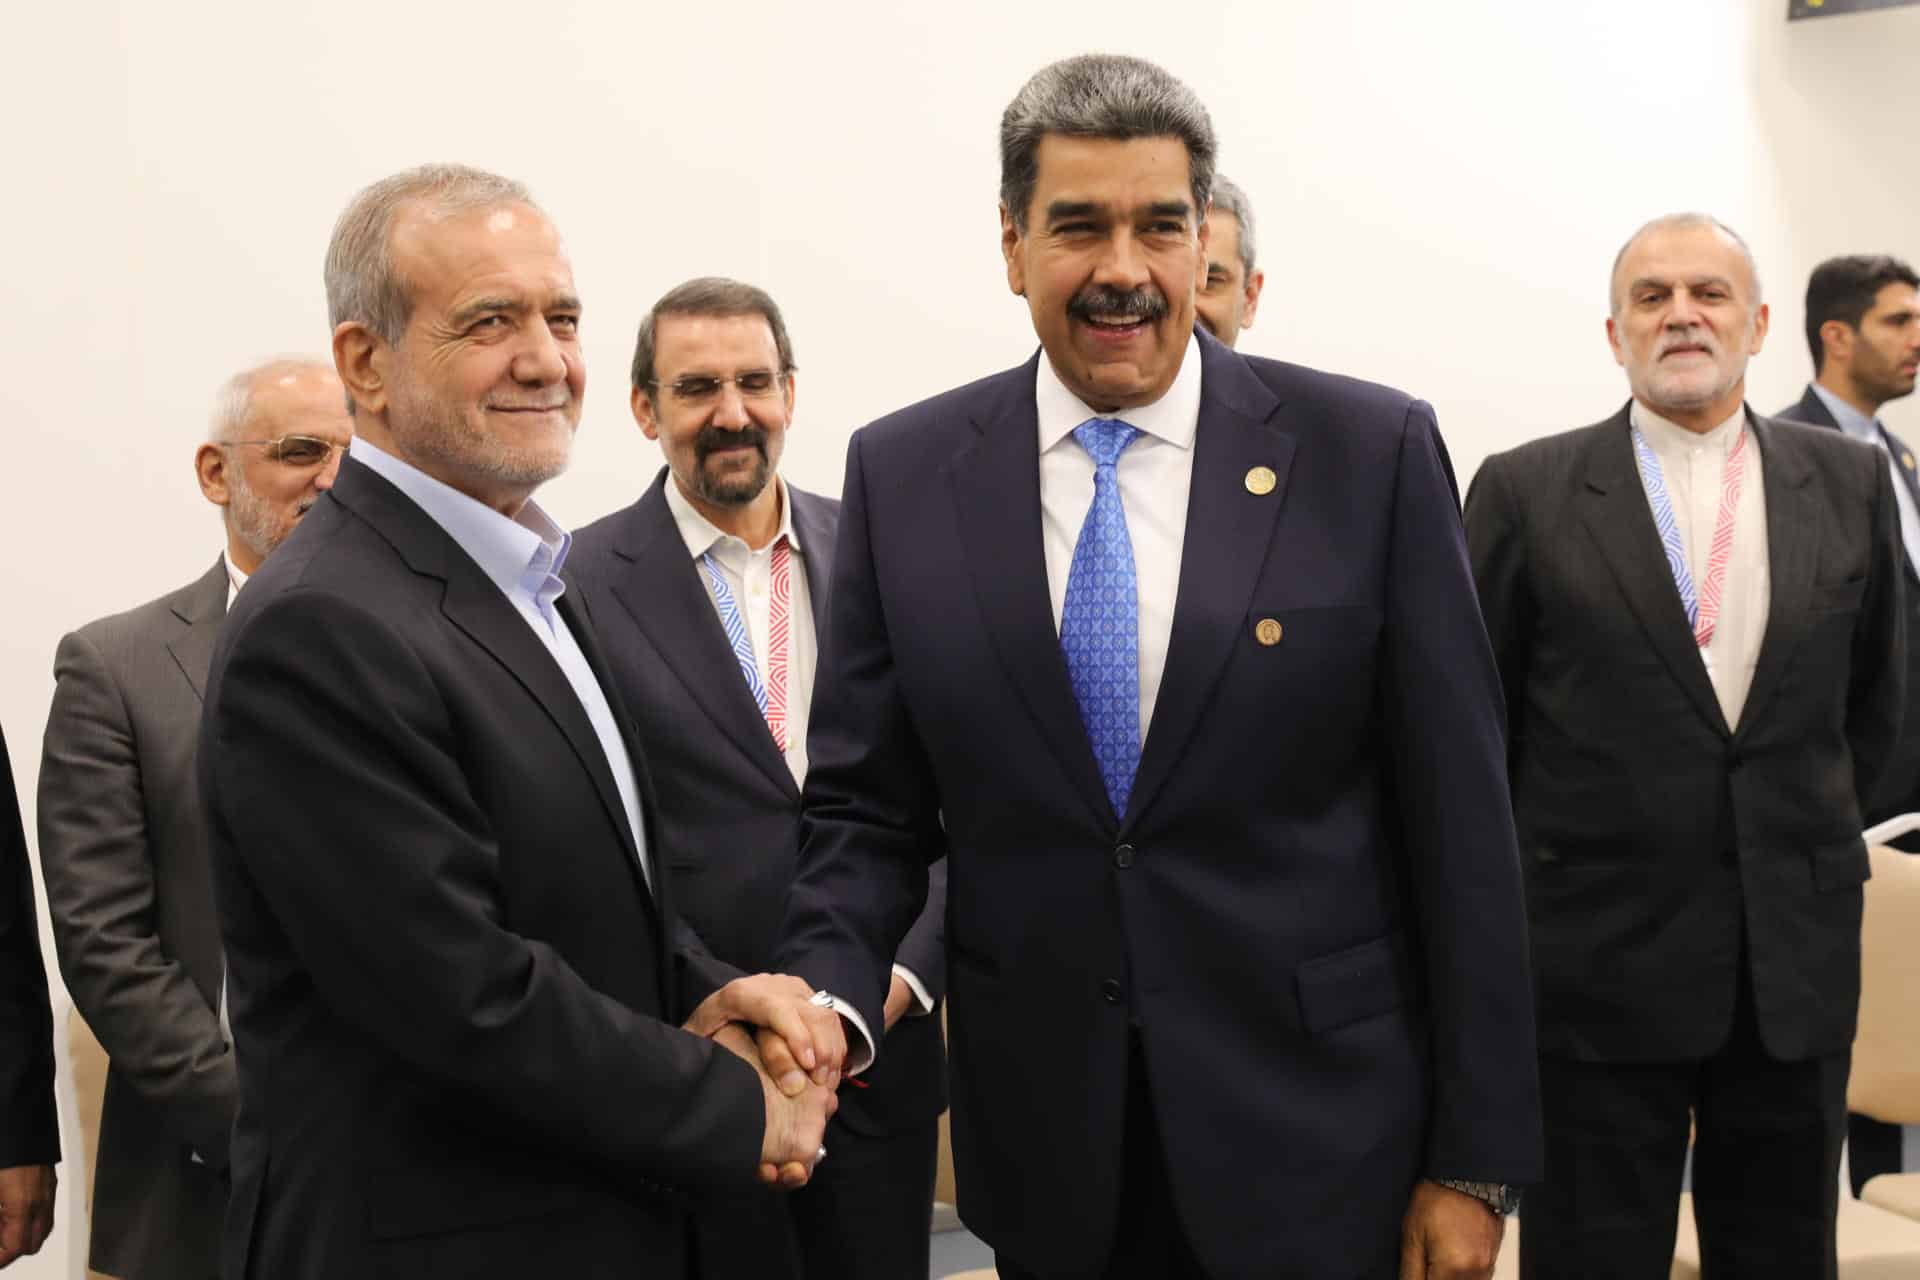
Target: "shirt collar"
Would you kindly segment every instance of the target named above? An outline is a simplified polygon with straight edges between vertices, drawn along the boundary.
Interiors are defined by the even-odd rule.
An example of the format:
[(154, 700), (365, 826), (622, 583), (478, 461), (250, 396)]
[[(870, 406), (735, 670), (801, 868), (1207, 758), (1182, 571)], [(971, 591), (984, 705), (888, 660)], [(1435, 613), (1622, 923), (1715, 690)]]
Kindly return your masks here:
[[(698, 559), (719, 544), (730, 541), (742, 549), (750, 552), (744, 540), (722, 531), (697, 510), (681, 491), (677, 482), (669, 472), (664, 484), (666, 500), (678, 530), (692, 558)], [(776, 473), (772, 481), (776, 484), (782, 512), (781, 523), (774, 539), (768, 543), (768, 550), (784, 536), (792, 552), (801, 553), (801, 547), (794, 528), (791, 496), (783, 478)]]
[(398, 488), (449, 534), (506, 596), (530, 597), (544, 609), (564, 590), (559, 575), (571, 545), (570, 535), (555, 524), (539, 505), (530, 499), (512, 519), (371, 444), (364, 436), (356, 435), (348, 453)]
[(223, 549), (222, 556), (228, 580), (227, 605), (230, 609), (238, 593), (246, 585), (250, 575), (239, 569), (233, 561), (229, 552)]
[(1690, 449), (1699, 445), (1711, 446), (1724, 454), (1731, 450), (1746, 416), (1744, 403), (1728, 418), (1705, 433), (1697, 433), (1670, 421), (1647, 407), (1636, 398), (1632, 402), (1630, 413), (1632, 423), (1656, 450)]
[(1180, 449), (1191, 449), (1197, 429), (1202, 389), (1201, 357), (1197, 338), (1190, 335), (1176, 378), (1164, 395), (1152, 403), (1109, 414), (1097, 413), (1064, 384), (1043, 351), (1038, 363), (1035, 393), (1038, 413), (1039, 449), (1044, 453), (1060, 443), (1077, 427), (1091, 418), (1115, 418)]
[(1815, 393), (1827, 407), (1841, 430), (1849, 436), (1877, 446), (1881, 443), (1878, 419), (1863, 414), (1855, 407), (1816, 382), (1810, 384)]

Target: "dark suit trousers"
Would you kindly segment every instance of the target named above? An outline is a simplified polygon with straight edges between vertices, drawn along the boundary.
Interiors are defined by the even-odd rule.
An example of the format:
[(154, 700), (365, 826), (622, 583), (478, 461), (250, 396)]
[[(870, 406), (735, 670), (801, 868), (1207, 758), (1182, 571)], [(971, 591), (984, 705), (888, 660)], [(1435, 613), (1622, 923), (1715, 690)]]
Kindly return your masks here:
[[(1136, 1033), (1130, 1040), (1120, 1203), (1115, 1240), (1105, 1269), (1095, 1273), (1107, 1280), (1204, 1280), (1205, 1275), (1192, 1252), (1175, 1207), (1142, 1050)], [(1030, 1270), (1011, 1258), (996, 1254), (995, 1264), (1001, 1280), (1066, 1280)]]
[(1669, 1063), (1598, 1063), (1543, 1056), (1541, 1074), (1547, 1145), (1546, 1182), (1527, 1191), (1522, 1209), (1521, 1270), (1525, 1280), (1663, 1280), (1669, 1274), (1690, 1120), (1695, 1120), (1693, 1194), (1706, 1276), (1808, 1280), (1836, 1276), (1835, 1225), (1849, 1052), (1786, 1063), (1769, 1058), (1759, 1039), (1745, 964), (1729, 1042), (1705, 1061)]
[(694, 1274), (700, 1280), (897, 1280), (929, 1274), (931, 1209), (937, 1169), (938, 1117), (917, 1128), (885, 1135), (858, 1134), (837, 1117), (830, 1121), (824, 1142), (829, 1152), (806, 1188), (789, 1194), (756, 1189), (700, 1209), (693, 1225)]

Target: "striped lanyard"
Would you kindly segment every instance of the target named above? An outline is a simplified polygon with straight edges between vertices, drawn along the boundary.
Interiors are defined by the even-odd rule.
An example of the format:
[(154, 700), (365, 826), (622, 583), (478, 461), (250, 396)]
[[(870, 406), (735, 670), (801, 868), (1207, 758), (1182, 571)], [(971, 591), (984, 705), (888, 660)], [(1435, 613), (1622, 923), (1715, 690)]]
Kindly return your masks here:
[(762, 680), (754, 654), (750, 633), (733, 593), (711, 552), (704, 553), (699, 560), (708, 578), (724, 630), (749, 689), (768, 726), (777, 748), (784, 754), (788, 746), (787, 710), (791, 599), (791, 550), (787, 539), (783, 534), (774, 545), (771, 561), (771, 595), (766, 680)]
[(1720, 614), (1726, 573), (1733, 541), (1735, 517), (1742, 486), (1745, 452), (1749, 434), (1743, 426), (1724, 464), (1717, 516), (1710, 546), (1704, 584), (1697, 596), (1671, 499), (1665, 484), (1661, 464), (1637, 425), (1631, 430), (1636, 459), (1669, 566), (1679, 592), (1698, 649), (1705, 650), (1712, 641)]

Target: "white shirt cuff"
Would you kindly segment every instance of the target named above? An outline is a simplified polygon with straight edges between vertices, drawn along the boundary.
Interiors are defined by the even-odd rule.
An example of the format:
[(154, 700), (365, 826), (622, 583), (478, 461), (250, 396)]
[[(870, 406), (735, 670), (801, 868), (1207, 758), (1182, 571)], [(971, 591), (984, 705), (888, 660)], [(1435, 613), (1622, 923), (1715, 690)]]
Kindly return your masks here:
[(909, 987), (919, 1008), (908, 1010), (905, 1016), (914, 1017), (925, 1016), (933, 1012), (935, 1002), (917, 975), (905, 966), (895, 963), (892, 967), (893, 974), (901, 978)]
[(824, 1006), (839, 1014), (847, 1025), (859, 1035), (849, 1037), (848, 1051), (844, 1074), (848, 1076), (856, 1076), (868, 1069), (874, 1060), (876, 1043), (865, 1021), (851, 1003), (833, 996), (829, 993), (821, 993), (828, 995)]

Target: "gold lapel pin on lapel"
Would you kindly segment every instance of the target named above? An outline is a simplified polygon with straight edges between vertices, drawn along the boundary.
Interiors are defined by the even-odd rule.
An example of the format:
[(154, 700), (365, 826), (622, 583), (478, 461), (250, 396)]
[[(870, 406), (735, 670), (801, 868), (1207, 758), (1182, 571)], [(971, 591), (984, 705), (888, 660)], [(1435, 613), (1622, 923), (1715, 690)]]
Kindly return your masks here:
[(1247, 471), (1244, 482), (1247, 491), (1256, 496), (1265, 496), (1275, 489), (1277, 482), (1276, 474), (1271, 468), (1264, 466), (1257, 466)]
[(1256, 624), (1254, 631), (1257, 642), (1264, 647), (1273, 647), (1280, 643), (1283, 635), (1283, 625), (1276, 619), (1270, 617), (1260, 619)]
[(1916, 465), (1914, 457), (1912, 453), (1903, 451), (1902, 458), (1903, 463), (1907, 469), (1914, 470)]

